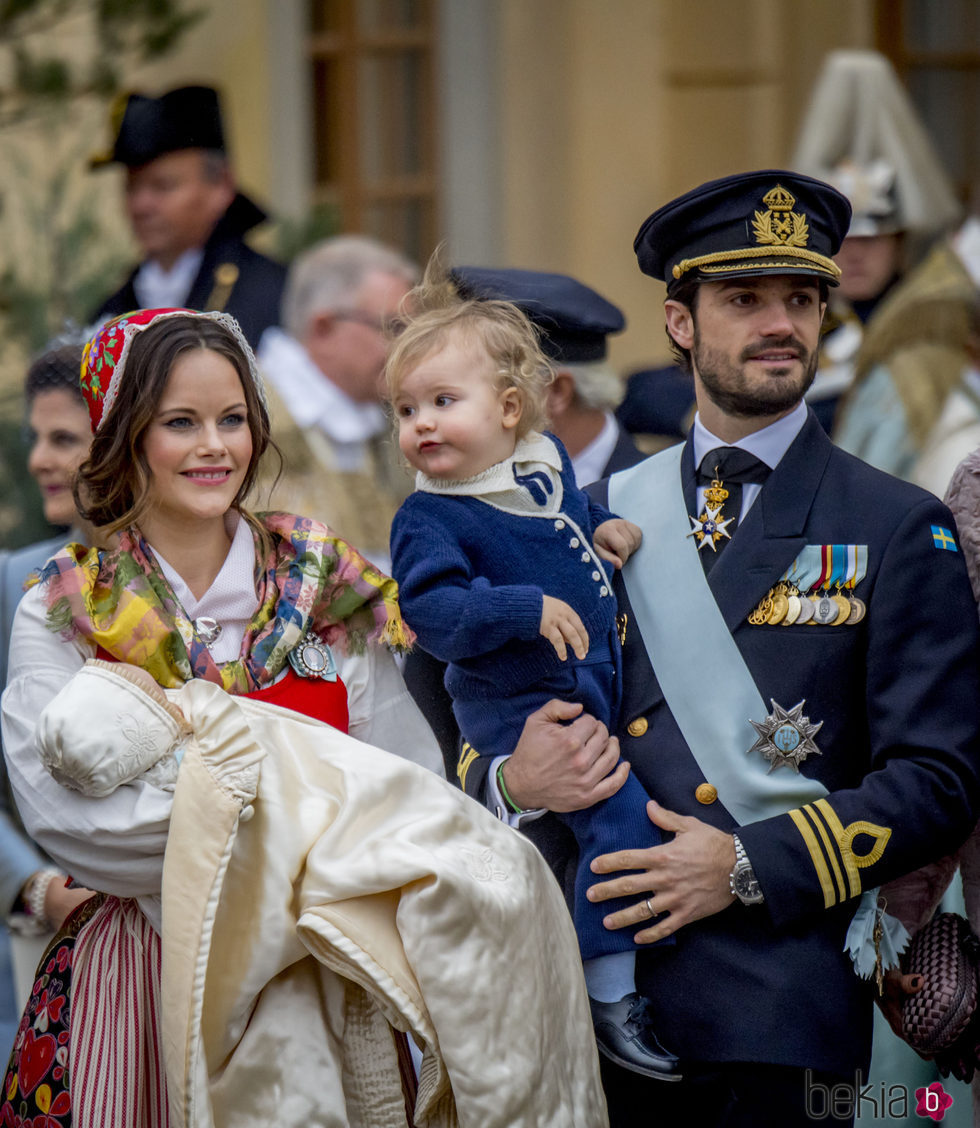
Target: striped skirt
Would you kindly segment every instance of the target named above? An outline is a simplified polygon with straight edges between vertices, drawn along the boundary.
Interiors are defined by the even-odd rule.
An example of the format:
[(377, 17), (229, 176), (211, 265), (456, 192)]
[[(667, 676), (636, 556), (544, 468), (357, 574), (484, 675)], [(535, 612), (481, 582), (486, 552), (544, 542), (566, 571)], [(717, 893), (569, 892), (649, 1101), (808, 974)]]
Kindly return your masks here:
[(0, 1128), (169, 1128), (169, 1113), (160, 1036), (160, 938), (133, 901), (98, 895), (75, 911), (50, 944), (39, 965), (31, 997), (19, 1027), (5, 1077), (0, 1110)]

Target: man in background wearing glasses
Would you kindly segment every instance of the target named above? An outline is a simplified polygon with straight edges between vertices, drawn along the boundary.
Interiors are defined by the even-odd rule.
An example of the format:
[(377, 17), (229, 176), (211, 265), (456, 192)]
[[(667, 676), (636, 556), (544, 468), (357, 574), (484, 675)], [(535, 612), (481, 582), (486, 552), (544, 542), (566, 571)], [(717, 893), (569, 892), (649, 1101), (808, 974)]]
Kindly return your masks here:
[(297, 258), (290, 267), (282, 308), (284, 330), (272, 328), (263, 335), (258, 358), (269, 385), (273, 432), (286, 464), (270, 500), (275, 507), (310, 515), (327, 523), (383, 569), (388, 569), (388, 534), (393, 514), (413, 484), (397, 461), (398, 454), (382, 404), (382, 372), (388, 345), (384, 330), (387, 321), (397, 315), (400, 303), (418, 278), (417, 267), (397, 252), (363, 236), (343, 236), (324, 240)]

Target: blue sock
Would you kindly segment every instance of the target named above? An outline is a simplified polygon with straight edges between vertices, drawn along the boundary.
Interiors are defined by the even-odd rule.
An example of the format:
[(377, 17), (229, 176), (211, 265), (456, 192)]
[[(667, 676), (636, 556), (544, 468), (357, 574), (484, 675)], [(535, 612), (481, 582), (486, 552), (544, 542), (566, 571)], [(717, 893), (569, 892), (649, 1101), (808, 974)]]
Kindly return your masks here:
[(589, 996), (598, 1002), (616, 1002), (635, 991), (635, 951), (626, 951), (583, 960), (583, 971)]

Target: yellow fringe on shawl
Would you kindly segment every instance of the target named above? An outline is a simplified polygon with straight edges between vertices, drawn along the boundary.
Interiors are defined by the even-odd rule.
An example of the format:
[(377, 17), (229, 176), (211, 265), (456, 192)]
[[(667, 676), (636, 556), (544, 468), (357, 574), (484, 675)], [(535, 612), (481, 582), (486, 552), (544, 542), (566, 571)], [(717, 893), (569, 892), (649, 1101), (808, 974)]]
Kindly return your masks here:
[(389, 618), (382, 631), (380, 641), (400, 653), (408, 651), (414, 642), (415, 636), (402, 618), (398, 609), (397, 603), (393, 604), (395, 615), (391, 615), (392, 607), (387, 598), (385, 601), (386, 607), (389, 611)]

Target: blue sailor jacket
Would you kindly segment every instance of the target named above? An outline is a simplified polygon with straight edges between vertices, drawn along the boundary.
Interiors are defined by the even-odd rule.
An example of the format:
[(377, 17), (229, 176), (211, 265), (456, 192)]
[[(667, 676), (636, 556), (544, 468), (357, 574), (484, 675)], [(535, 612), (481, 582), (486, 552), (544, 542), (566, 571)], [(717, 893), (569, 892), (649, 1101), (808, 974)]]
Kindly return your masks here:
[[(605, 656), (616, 613), (607, 571), (588, 550), (596, 526), (613, 516), (576, 486), (568, 455), (556, 441), (562, 459), (561, 480), (563, 489), (561, 511), (549, 516), (504, 512), (474, 496), (448, 496), (416, 491), (403, 503), (392, 524), (391, 551), (402, 611), (424, 649), (449, 663), (446, 684), (453, 697), (496, 701), (528, 689), (532, 683), (562, 675), (570, 664), (559, 659), (551, 642), (540, 634), (543, 594), (566, 600), (578, 613), (593, 645)], [(542, 703), (555, 693), (543, 692)], [(589, 537), (588, 549), (580, 538)]]

